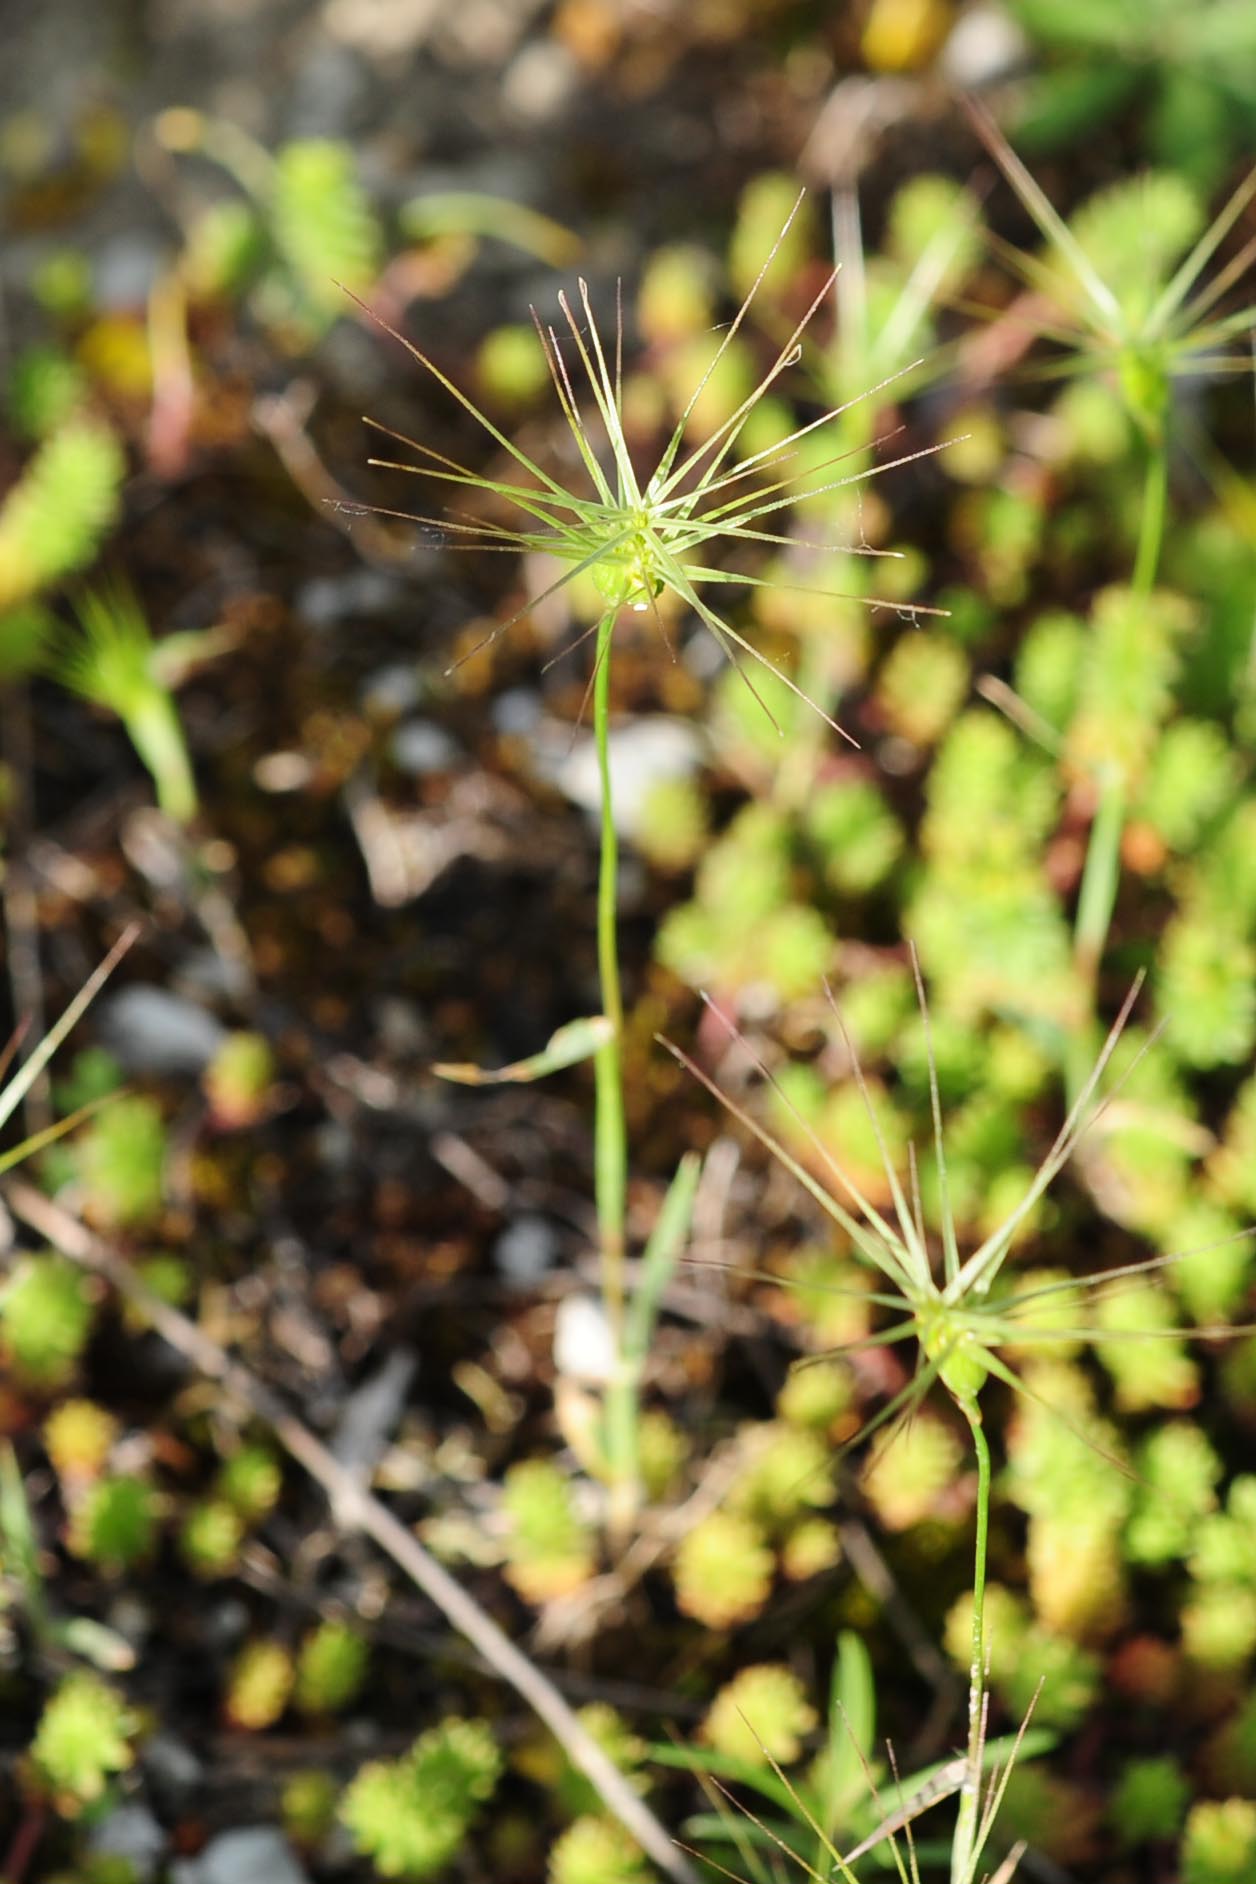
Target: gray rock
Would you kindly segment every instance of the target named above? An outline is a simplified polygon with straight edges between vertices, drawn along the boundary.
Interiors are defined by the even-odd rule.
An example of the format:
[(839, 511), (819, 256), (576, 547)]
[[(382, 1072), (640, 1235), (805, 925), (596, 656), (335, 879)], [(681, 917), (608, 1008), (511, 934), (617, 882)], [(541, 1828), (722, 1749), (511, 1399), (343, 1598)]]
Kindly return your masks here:
[(155, 1876), (164, 1857), (168, 1843), (166, 1833), (147, 1807), (139, 1803), (128, 1803), (120, 1806), (92, 1827), (88, 1839), (89, 1850), (95, 1855), (125, 1859), (133, 1867), (140, 1884), (148, 1884)]
[(127, 310), (144, 305), (163, 264), (163, 251), (155, 240), (141, 235), (126, 234), (109, 239), (98, 248), (93, 261), (94, 284), (97, 301), (102, 307)]
[(490, 703), (489, 710), (495, 730), (505, 736), (521, 736), (533, 732), (541, 719), (543, 710), (539, 694), (528, 688), (510, 688), (501, 693)]
[(966, 10), (957, 21), (944, 46), (940, 61), (942, 71), (952, 84), (964, 90), (977, 90), (988, 87), (1026, 63), (1031, 52), (1023, 32), (1001, 7), (980, 2)]
[(308, 1884), (307, 1874), (297, 1861), (283, 1833), (277, 1827), (259, 1826), (227, 1831), (212, 1839), (195, 1860), (176, 1863), (171, 1870), (172, 1884)]
[(354, 615), (368, 616), (384, 614), (396, 605), (399, 585), (391, 574), (377, 569), (361, 568), (340, 575), (314, 578), (302, 585), (296, 596), (296, 613), (311, 628), (323, 630), (335, 627)]
[(536, 1283), (552, 1270), (557, 1261), (559, 1245), (553, 1224), (546, 1218), (532, 1212), (518, 1217), (507, 1226), (495, 1243), (492, 1254), (494, 1265), (505, 1280), (520, 1287), (527, 1287)]
[(395, 729), (390, 744), (390, 756), (395, 766), (408, 775), (416, 777), (457, 768), (462, 754), (457, 743), (446, 730), (435, 722), (417, 718), (406, 721)]
[(154, 985), (136, 982), (101, 1002), (99, 1020), (103, 1043), (128, 1073), (161, 1076), (200, 1073), (213, 1057), (227, 1031), (218, 1019), (195, 1003)]
[(377, 669), (365, 679), (359, 697), (361, 708), (373, 717), (387, 721), (398, 718), (417, 707), (422, 691), (418, 672), (413, 664), (400, 662)]

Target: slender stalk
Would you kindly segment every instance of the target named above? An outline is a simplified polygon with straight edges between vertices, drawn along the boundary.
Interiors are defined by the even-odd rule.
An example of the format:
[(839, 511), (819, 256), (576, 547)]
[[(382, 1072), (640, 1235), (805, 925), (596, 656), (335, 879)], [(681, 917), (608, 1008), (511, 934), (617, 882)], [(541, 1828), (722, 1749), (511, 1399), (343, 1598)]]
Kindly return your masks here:
[(595, 1055), (595, 1193), (600, 1236), (603, 1301), (611, 1333), (615, 1372), (606, 1390), (604, 1439), (610, 1482), (610, 1528), (614, 1537), (626, 1542), (637, 1506), (637, 1374), (625, 1355), (625, 1238), (627, 1154), (622, 1055), (623, 1005), (619, 970), (617, 909), (618, 841), (614, 818), (609, 743), (611, 654), (617, 610), (612, 607), (601, 618), (597, 631), (593, 715), (601, 792), (600, 850), (597, 919), (598, 958), (602, 1013), (613, 1023), (611, 1036)]
[(1138, 596), (1146, 596), (1154, 586), (1163, 540), (1167, 498), (1168, 453), (1166, 443), (1162, 440), (1151, 447), (1146, 471), (1138, 542), (1131, 587)]
[(609, 748), (609, 705), (612, 638), (617, 611), (609, 608), (598, 624), (593, 714), (601, 793), (600, 853), (597, 916), (597, 942), (602, 1011), (611, 1022), (614, 1032), (596, 1054), (595, 1192), (602, 1249), (602, 1274), (604, 1295), (617, 1346), (621, 1340), (624, 1311), (624, 1262), (627, 1156), (622, 1067), (623, 1006), (619, 972), (617, 910), (618, 844), (614, 819)]
[[(1089, 834), (1074, 931), (1074, 961), (1081, 984), (1087, 1019), (1094, 1019), (1099, 971), (1111, 924), (1120, 877), (1120, 851), (1127, 807), (1127, 784), (1118, 767), (1112, 767), (1101, 780), (1099, 800)], [(1168, 452), (1162, 439), (1150, 447), (1146, 468), (1138, 540), (1130, 588), (1136, 597), (1146, 598), (1154, 587), (1163, 541), (1167, 502)], [(1093, 1058), (1089, 1026), (1074, 1030), (1068, 1056), (1066, 1080), (1070, 1101), (1076, 1098)]]
[(960, 1793), (960, 1803), (952, 1846), (951, 1884), (970, 1884), (980, 1854), (976, 1846), (984, 1747), (986, 1650), (984, 1624), (984, 1602), (986, 1582), (991, 1475), (990, 1453), (976, 1399), (958, 1401), (972, 1432), (978, 1467), (975, 1553), (974, 1558), (971, 1662), (969, 1675), (967, 1769)]

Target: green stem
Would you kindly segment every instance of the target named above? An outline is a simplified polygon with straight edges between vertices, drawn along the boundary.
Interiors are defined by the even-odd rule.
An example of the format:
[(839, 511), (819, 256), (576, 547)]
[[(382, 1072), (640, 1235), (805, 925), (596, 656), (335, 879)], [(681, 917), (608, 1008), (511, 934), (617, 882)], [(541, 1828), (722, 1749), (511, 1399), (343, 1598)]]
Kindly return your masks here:
[(622, 1069), (623, 1006), (619, 972), (617, 910), (618, 844), (613, 809), (609, 746), (609, 704), (612, 636), (617, 612), (611, 609), (602, 618), (598, 626), (593, 713), (601, 795), (600, 854), (597, 917), (598, 960), (602, 1011), (612, 1024), (614, 1032), (595, 1057), (596, 1089), (595, 1175), (597, 1210), (602, 1248), (604, 1293), (617, 1341), (622, 1329), (624, 1301), (624, 1258), (627, 1158)]
[[(1074, 959), (1088, 1021), (1094, 1019), (1099, 971), (1111, 924), (1120, 879), (1120, 852), (1127, 808), (1127, 782), (1119, 767), (1113, 766), (1101, 777), (1099, 798), (1089, 835), (1074, 930)], [(1153, 589), (1162, 548), (1167, 505), (1168, 461), (1166, 445), (1161, 441), (1150, 448), (1146, 469), (1139, 531), (1131, 588), (1135, 597), (1146, 598)], [(1093, 1057), (1090, 1025), (1073, 1030), (1066, 1066), (1066, 1082), (1071, 1103), (1085, 1082)]]
[(1168, 456), (1165, 444), (1162, 440), (1151, 448), (1146, 471), (1138, 541), (1131, 587), (1138, 596), (1147, 596), (1154, 586), (1163, 540), (1167, 500)]
[(986, 1651), (984, 1617), (991, 1476), (991, 1461), (979, 1407), (975, 1399), (959, 1401), (972, 1433), (978, 1466), (970, 1676), (969, 1681), (967, 1763), (952, 1846), (951, 1884), (970, 1884), (980, 1855), (977, 1839), (985, 1732), (985, 1677)]
[(602, 616), (597, 632), (593, 714), (601, 793), (601, 811), (597, 930), (601, 1006), (614, 1031), (595, 1056), (595, 1192), (600, 1235), (603, 1302), (611, 1332), (617, 1372), (607, 1388), (605, 1442), (613, 1496), (612, 1522), (621, 1533), (627, 1530), (636, 1501), (636, 1381), (624, 1358), (627, 1149), (622, 1057), (623, 1005), (619, 970), (617, 907), (618, 839), (614, 820), (609, 745), (611, 652), (617, 609), (611, 608)]

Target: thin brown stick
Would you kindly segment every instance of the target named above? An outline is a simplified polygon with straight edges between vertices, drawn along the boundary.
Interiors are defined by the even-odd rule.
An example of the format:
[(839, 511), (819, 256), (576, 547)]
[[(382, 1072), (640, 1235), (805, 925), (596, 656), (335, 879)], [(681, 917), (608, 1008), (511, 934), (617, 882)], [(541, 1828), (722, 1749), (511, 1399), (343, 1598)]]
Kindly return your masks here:
[(106, 1243), (76, 1217), (23, 1181), (9, 1185), (5, 1194), (13, 1213), (68, 1257), (104, 1276), (176, 1351), (270, 1426), (277, 1440), (326, 1492), (339, 1525), (363, 1531), (386, 1553), (545, 1723), (571, 1760), (597, 1790), (605, 1806), (675, 1884), (697, 1884), (695, 1872), (621, 1772), (583, 1726), (551, 1681), (513, 1644), (498, 1625), (416, 1538), (247, 1367), (234, 1359), (190, 1320), (155, 1294)]

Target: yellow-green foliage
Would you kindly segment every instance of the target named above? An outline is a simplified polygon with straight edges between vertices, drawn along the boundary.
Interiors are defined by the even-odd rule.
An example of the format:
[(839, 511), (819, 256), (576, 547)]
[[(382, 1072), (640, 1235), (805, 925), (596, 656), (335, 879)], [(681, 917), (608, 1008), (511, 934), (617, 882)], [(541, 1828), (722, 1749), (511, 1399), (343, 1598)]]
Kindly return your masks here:
[(222, 1497), (198, 1501), (188, 1513), (180, 1530), (179, 1545), (184, 1559), (197, 1575), (212, 1578), (229, 1573), (236, 1563), (246, 1528), (240, 1513)]
[(1246, 1664), (1256, 1646), (1256, 1590), (1243, 1585), (1216, 1582), (1201, 1584), (1196, 1595), (1186, 1602), (1181, 1611), (1181, 1636), (1186, 1656), (1201, 1668), (1218, 1672), (1236, 1672)]
[(1128, 1335), (1126, 1340), (1108, 1338), (1097, 1342), (1097, 1353), (1116, 1383), (1118, 1404), (1126, 1411), (1142, 1411), (1152, 1408), (1181, 1408), (1195, 1404), (1199, 1394), (1198, 1370), (1185, 1350), (1184, 1341), (1172, 1337), (1175, 1320), (1173, 1303), (1161, 1284), (1149, 1279), (1130, 1282), (1100, 1299), (1096, 1320), (1106, 1336)]
[(261, 1034), (241, 1030), (230, 1033), (218, 1049), (203, 1075), (205, 1090), (217, 1124), (223, 1128), (248, 1127), (263, 1115), (275, 1079), (275, 1061), (269, 1044)]
[(268, 1446), (260, 1444), (250, 1444), (241, 1447), (224, 1461), (217, 1478), (217, 1495), (235, 1509), (244, 1523), (250, 1526), (259, 1523), (274, 1507), (282, 1487), (282, 1472), (278, 1459)]
[(63, 1384), (72, 1376), (90, 1333), (93, 1317), (93, 1293), (88, 1282), (74, 1265), (58, 1255), (47, 1253), (23, 1258), (0, 1288), (0, 1342), (18, 1380), (45, 1392)]
[(1256, 1805), (1247, 1799), (1233, 1798), (1220, 1803), (1200, 1802), (1193, 1806), (1188, 1814), (1182, 1848), (1182, 1884), (1240, 1884), (1251, 1877), (1256, 1863)]
[(1164, 1564), (1186, 1557), (1196, 1537), (1200, 1520), (1217, 1508), (1216, 1485), (1221, 1475), (1221, 1463), (1202, 1431), (1186, 1421), (1174, 1421), (1149, 1434), (1136, 1458), (1138, 1481), (1134, 1489), (1133, 1508), (1125, 1533), (1125, 1552), (1135, 1563)]
[(225, 1713), (233, 1725), (251, 1731), (261, 1731), (273, 1725), (285, 1711), (292, 1692), (295, 1675), (292, 1657), (282, 1645), (272, 1640), (257, 1639), (246, 1644), (237, 1657), (230, 1672), (224, 1704)]
[(292, 1774), (284, 1783), (280, 1799), (280, 1812), (285, 1831), (298, 1845), (316, 1846), (329, 1834), (335, 1824), (338, 1790), (336, 1782), (328, 1772), (313, 1769)]
[(780, 1420), (744, 1427), (740, 1436), (744, 1462), (728, 1492), (728, 1509), (747, 1516), (771, 1536), (806, 1511), (829, 1504), (835, 1495), (829, 1447), (819, 1433)]
[(780, 1545), (780, 1565), (783, 1574), (791, 1581), (800, 1582), (831, 1568), (841, 1560), (842, 1551), (840, 1536), (836, 1526), (824, 1518), (803, 1518), (791, 1526)]
[(501, 1758), (485, 1722), (450, 1719), (422, 1734), (403, 1758), (390, 1762), (374, 1762), (362, 1768), (342, 1799), (340, 1814), (359, 1851), (372, 1859), (378, 1871), (385, 1877), (424, 1878), (443, 1868), (457, 1853), (486, 1800), (492, 1795), (501, 1769)]
[(701, 1735), (716, 1751), (754, 1765), (791, 1764), (801, 1756), (804, 1740), (815, 1728), (819, 1720), (797, 1675), (781, 1664), (758, 1664), (743, 1669), (721, 1689), (702, 1723)]
[(1175, 1760), (1167, 1756), (1132, 1759), (1124, 1767), (1118, 1787), (1110, 1807), (1110, 1816), (1123, 1843), (1131, 1846), (1150, 1840), (1162, 1840), (1174, 1836), (1179, 1829), (1191, 1795), (1190, 1783)]
[(1069, 1015), (1073, 1001), (1071, 946), (1067, 926), (1043, 867), (1042, 844), (1056, 820), (1060, 787), (1053, 770), (1004, 722), (985, 710), (963, 712), (948, 732), (929, 775), (921, 841), (927, 868), (904, 915), (904, 927), (915, 939), (939, 1004), (968, 1021), (994, 1008), (1010, 1014)]
[(298, 1654), (294, 1698), (297, 1707), (310, 1714), (332, 1714), (349, 1705), (359, 1692), (365, 1677), (368, 1655), (367, 1645), (359, 1635), (342, 1623), (331, 1619), (321, 1623), (304, 1638)]
[(325, 138), (292, 141), (280, 150), (275, 161), (270, 209), (273, 238), (294, 282), (294, 315), (314, 331), (345, 310), (344, 287), (363, 294), (370, 286), (381, 260), (380, 231), (360, 184), (353, 152), (347, 145)]
[(659, 1409), (650, 1409), (641, 1416), (638, 1428), (638, 1464), (643, 1485), (648, 1496), (655, 1501), (664, 1498), (673, 1485), (689, 1457), (690, 1443), (684, 1432), (670, 1416)]
[(969, 664), (961, 649), (953, 642), (939, 638), (936, 633), (916, 629), (900, 637), (876, 680), (875, 700), (889, 728), (916, 745), (931, 746), (942, 736), (968, 692)]
[(70, 1549), (108, 1574), (118, 1574), (150, 1557), (156, 1541), (158, 1516), (156, 1496), (148, 1482), (131, 1474), (102, 1478), (86, 1489), (74, 1504), (67, 1535)]
[(142, 1095), (125, 1095), (105, 1105), (75, 1142), (74, 1153), (89, 1212), (95, 1220), (109, 1227), (128, 1227), (154, 1221), (162, 1207), (167, 1134), (158, 1104)]
[(547, 1876), (550, 1884), (647, 1884), (652, 1875), (640, 1850), (617, 1822), (602, 1815), (585, 1815), (574, 1822), (555, 1842), (550, 1853)]
[(577, 1512), (570, 1482), (551, 1460), (537, 1459), (514, 1465), (504, 1477), (503, 1506), (511, 1527), (507, 1541), (507, 1576), (517, 1590), (528, 1600), (540, 1604), (571, 1592), (589, 1579), (595, 1565), (593, 1538)]
[(102, 1470), (117, 1435), (117, 1422), (104, 1408), (87, 1399), (72, 1398), (64, 1401), (50, 1413), (43, 1426), (44, 1445), (61, 1481), (74, 1484), (92, 1480)]
[(758, 1524), (732, 1511), (719, 1511), (706, 1518), (686, 1534), (677, 1549), (671, 1569), (679, 1608), (711, 1628), (726, 1628), (750, 1619), (763, 1608), (771, 1589), (775, 1561)]
[(1030, 1589), (1035, 1611), (1048, 1628), (1080, 1641), (1097, 1640), (1110, 1633), (1123, 1619), (1125, 1596), (1119, 1534), (1104, 1513), (1091, 1525), (1071, 1513), (1058, 1520), (1037, 1514), (1030, 1517), (1027, 1550)]
[(816, 1430), (825, 1434), (831, 1433), (851, 1410), (855, 1393), (855, 1383), (849, 1364), (839, 1359), (819, 1359), (803, 1362), (792, 1367), (777, 1399), (777, 1414), (788, 1424)]
[(89, 564), (117, 515), (125, 461), (113, 432), (100, 420), (84, 416), (70, 419), (45, 439), (0, 508), (0, 614)]
[(891, 1530), (903, 1530), (936, 1513), (940, 1502), (953, 1486), (962, 1469), (964, 1450), (959, 1438), (944, 1421), (929, 1413), (921, 1411), (876, 1443), (862, 1474), (862, 1488), (883, 1523)]
[(93, 1674), (84, 1672), (67, 1675), (45, 1705), (30, 1750), (31, 1765), (38, 1782), (49, 1792), (59, 1812), (71, 1817), (100, 1799), (111, 1776), (127, 1770), (134, 1760), (132, 1742), (138, 1723), (120, 1693)]

